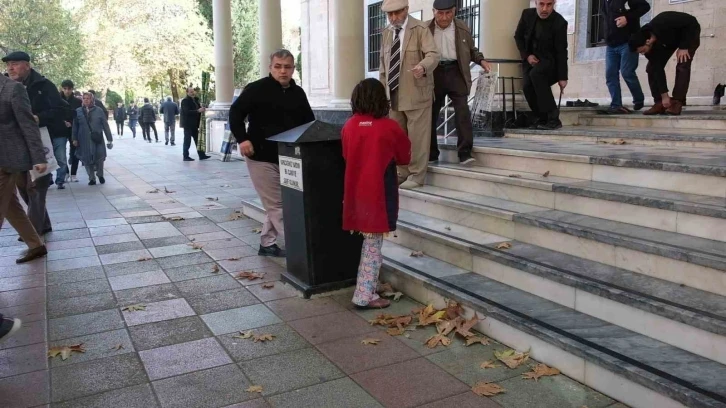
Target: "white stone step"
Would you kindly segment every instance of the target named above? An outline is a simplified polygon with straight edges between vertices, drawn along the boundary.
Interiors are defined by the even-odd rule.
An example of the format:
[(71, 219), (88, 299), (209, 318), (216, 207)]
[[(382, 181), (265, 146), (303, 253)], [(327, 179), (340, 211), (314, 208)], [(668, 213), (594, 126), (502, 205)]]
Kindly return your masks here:
[(655, 116), (645, 116), (639, 113), (628, 115), (616, 115), (582, 114), (579, 117), (579, 124), (589, 126), (601, 126), (625, 128), (639, 128), (643, 129), (650, 128), (679, 129), (697, 129), (726, 130), (726, 115), (719, 112), (706, 112), (690, 111), (678, 116), (667, 116), (663, 115)]

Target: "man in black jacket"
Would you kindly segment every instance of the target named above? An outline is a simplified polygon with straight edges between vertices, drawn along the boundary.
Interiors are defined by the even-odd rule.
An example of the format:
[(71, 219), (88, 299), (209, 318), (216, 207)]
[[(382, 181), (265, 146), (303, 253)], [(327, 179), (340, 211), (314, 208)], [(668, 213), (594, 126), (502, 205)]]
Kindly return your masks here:
[[(648, 60), (647, 68), (648, 80), (655, 103), (653, 107), (644, 113), (644, 115), (654, 115), (659, 114), (680, 115), (685, 104), (690, 81), (692, 61), (696, 51), (700, 46), (700, 38), (701, 28), (696, 18), (690, 14), (672, 11), (667, 11), (658, 15), (649, 23), (633, 34), (629, 42), (630, 49), (644, 55)], [(670, 97), (665, 70), (666, 65), (674, 53), (677, 53), (676, 79), (672, 98)]]
[[(277, 246), (277, 237), (284, 235), (278, 152), (277, 144), (265, 139), (314, 120), (315, 118), (304, 91), (292, 79), (295, 65), (293, 55), (287, 50), (278, 50), (270, 56), (270, 76), (248, 84), (230, 109), (229, 121), (231, 130), (240, 147), (240, 152), (245, 156), (252, 182), (267, 213), (261, 236), (261, 243), (258, 254), (262, 256), (284, 257), (286, 253)], [(249, 123), (249, 128), (245, 129), (245, 118)]]
[[(60, 93), (60, 97), (70, 106), (70, 113), (64, 122), (66, 134), (69, 141), (70, 142), (72, 138), (72, 123), (75, 117), (75, 111), (82, 106), (81, 100), (74, 95), (74, 83), (69, 79), (62, 81), (61, 86), (62, 90)], [(70, 176), (66, 178), (66, 182), (78, 182), (77, 178), (76, 178), (79, 160), (76, 156), (76, 148), (71, 142), (70, 144), (70, 152), (69, 156), (70, 168)]]
[(183, 157), (183, 161), (195, 161), (189, 155), (189, 149), (191, 146), (191, 140), (194, 139), (198, 154), (199, 160), (205, 160), (211, 157), (205, 154), (200, 148), (198, 140), (199, 130), (201, 118), (201, 113), (205, 111), (205, 107), (201, 106), (199, 99), (196, 95), (196, 91), (192, 87), (188, 87), (186, 91), (187, 95), (181, 102), (180, 125), (184, 130)]
[(123, 135), (124, 123), (127, 117), (127, 112), (122, 102), (118, 102), (117, 107), (114, 111), (113, 115), (117, 126), (117, 134), (119, 135), (119, 139)]
[(524, 81), (523, 91), (526, 99), (537, 120), (535, 127), (544, 130), (560, 129), (562, 125), (559, 119), (559, 111), (550, 87), (557, 82), (562, 93), (568, 83), (568, 54), (567, 31), (568, 23), (561, 15), (554, 10), (555, 0), (536, 0), (536, 8), (524, 9), (514, 37), (523, 61)]
[(630, 50), (628, 43), (630, 36), (640, 29), (640, 19), (652, 8), (646, 0), (603, 0), (601, 4), (601, 12), (605, 19), (606, 35), (606, 81), (611, 97), (611, 104), (609, 110), (605, 113), (614, 114), (628, 114), (633, 112), (623, 106), (620, 81), (621, 74), (633, 97), (634, 109), (637, 111), (643, 108), (645, 98), (636, 71), (638, 67), (639, 57), (637, 53)]
[(139, 113), (139, 121), (141, 125), (142, 129), (142, 134), (145, 140), (151, 143), (150, 130), (154, 129), (155, 139), (157, 143), (159, 142), (157, 130), (155, 124), (157, 118), (155, 109), (150, 103), (148, 98), (144, 98), (144, 105), (140, 108)]
[(179, 114), (179, 109), (176, 103), (172, 99), (171, 97), (167, 97), (166, 102), (162, 103), (160, 109), (160, 113), (163, 114), (164, 122), (165, 135), (166, 145), (169, 145), (170, 140), (172, 146), (175, 146), (175, 130), (176, 118)]

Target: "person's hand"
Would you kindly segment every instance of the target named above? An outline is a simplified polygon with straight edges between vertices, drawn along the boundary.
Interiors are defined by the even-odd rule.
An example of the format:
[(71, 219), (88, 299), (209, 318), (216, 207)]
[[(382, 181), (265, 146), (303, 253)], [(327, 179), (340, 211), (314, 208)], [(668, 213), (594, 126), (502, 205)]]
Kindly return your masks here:
[(667, 94), (665, 94), (662, 98), (662, 104), (666, 109), (671, 107), (671, 99), (669, 95)]
[(676, 54), (678, 63), (684, 63), (688, 62), (691, 58), (691, 56), (689, 50), (685, 49), (678, 49)]
[(532, 66), (537, 65), (540, 61), (535, 55), (531, 55), (527, 58), (527, 62)]
[(38, 172), (39, 173), (44, 173), (47, 169), (47, 164), (43, 163), (41, 164), (37, 164), (33, 166), (34, 170)]
[(67, 121), (65, 121), (65, 126), (68, 128), (70, 128), (72, 125), (73, 124)]
[(37, 115), (33, 115), (33, 117), (37, 124), (38, 122), (39, 124), (39, 117)]
[(562, 92), (567, 87), (568, 83), (568, 81), (566, 80), (561, 80), (557, 82)]
[(203, 107), (197, 110), (200, 114), (201, 113), (207, 111), (205, 110), (207, 109)]
[(251, 142), (249, 141), (244, 141), (238, 146), (240, 146), (240, 150), (243, 155), (247, 157), (251, 157), (254, 153), (254, 148)]
[(488, 73), (491, 72), (491, 64), (487, 61), (486, 60), (482, 60), (480, 65), (484, 70), (484, 71)]
[(616, 17), (615, 22), (617, 27), (620, 28), (627, 26), (628, 22), (626, 17), (624, 16), (622, 16), (617, 18)]
[(418, 79), (422, 78), (425, 74), (425, 69), (420, 65), (416, 65), (411, 71), (413, 74), (414, 78)]
[(113, 149), (113, 144), (114, 143), (110, 142), (106, 145), (108, 149)]
[(75, 140), (72, 142), (75, 147), (78, 147), (78, 142), (79, 141)]

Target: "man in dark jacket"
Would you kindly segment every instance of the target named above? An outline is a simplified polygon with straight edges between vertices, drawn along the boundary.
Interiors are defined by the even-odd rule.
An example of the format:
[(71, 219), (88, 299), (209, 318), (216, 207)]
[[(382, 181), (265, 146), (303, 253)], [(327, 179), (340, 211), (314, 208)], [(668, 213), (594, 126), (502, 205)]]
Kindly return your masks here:
[(136, 127), (138, 123), (139, 115), (139, 109), (134, 101), (132, 102), (127, 112), (128, 116), (128, 125), (132, 133), (134, 139), (136, 136)]
[(640, 29), (640, 19), (652, 8), (646, 0), (606, 0), (601, 2), (601, 12), (605, 19), (606, 35), (606, 81), (611, 97), (611, 104), (609, 110), (605, 113), (614, 114), (628, 114), (633, 112), (623, 106), (620, 79), (621, 74), (633, 97), (634, 109), (637, 111), (643, 108), (645, 98), (636, 71), (638, 67), (639, 57), (637, 53), (630, 50), (628, 43), (630, 36)]
[[(67, 102), (70, 108), (70, 116), (64, 121), (66, 133), (69, 141), (72, 139), (72, 123), (75, 117), (74, 113), (79, 107), (80, 109), (82, 103), (80, 99), (74, 95), (74, 83), (70, 80), (66, 79), (61, 84), (62, 91), (60, 93), (60, 97)], [(78, 168), (79, 160), (76, 156), (76, 147), (70, 142), (70, 151), (69, 157), (70, 167), (70, 176), (66, 176), (66, 182), (76, 182), (78, 181), (76, 177)]]
[[(667, 11), (658, 15), (649, 23), (633, 34), (629, 42), (630, 49), (644, 55), (649, 60), (646, 70), (650, 87), (655, 103), (653, 107), (644, 113), (644, 115), (655, 115), (659, 114), (680, 115), (685, 104), (690, 81), (692, 61), (696, 51), (700, 46), (700, 38), (701, 28), (696, 18), (690, 14), (672, 11)], [(677, 56), (676, 77), (672, 98), (670, 97), (665, 70), (666, 64), (675, 52)]]
[(155, 124), (157, 119), (156, 112), (154, 108), (150, 103), (148, 98), (144, 98), (144, 104), (141, 108), (139, 112), (139, 122), (141, 123), (143, 138), (151, 144), (150, 131), (152, 128), (154, 131), (156, 142), (157, 144), (159, 142), (157, 130)]
[(117, 134), (119, 135), (119, 139), (123, 135), (124, 123), (127, 118), (127, 111), (122, 102), (118, 102), (117, 107), (114, 111), (113, 115), (115, 121), (117, 125)]
[(199, 160), (205, 160), (211, 157), (205, 154), (200, 148), (198, 140), (199, 130), (201, 118), (201, 113), (205, 111), (205, 107), (201, 106), (199, 100), (193, 87), (188, 87), (186, 91), (187, 95), (181, 102), (180, 125), (184, 130), (183, 155), (183, 161), (195, 161), (189, 155), (189, 149), (191, 146), (191, 140), (193, 139), (197, 148)]
[(175, 146), (175, 130), (176, 116), (179, 115), (179, 109), (176, 103), (173, 101), (171, 97), (167, 97), (167, 99), (161, 106), (160, 111), (164, 116), (164, 122), (166, 145), (169, 145), (170, 140), (172, 146)]
[[(304, 91), (292, 79), (295, 64), (293, 55), (287, 50), (278, 50), (270, 56), (270, 75), (247, 85), (242, 93), (230, 108), (229, 120), (231, 130), (240, 146), (240, 152), (245, 156), (251, 180), (267, 213), (261, 237), (261, 243), (258, 254), (262, 256), (284, 257), (286, 253), (277, 246), (277, 237), (284, 235), (278, 152), (277, 143), (266, 140), (270, 137), (314, 120), (315, 118)], [(246, 118), (249, 123), (249, 128), (244, 127)]]
[(528, 103), (537, 120), (536, 127), (545, 130), (554, 130), (563, 127), (559, 118), (559, 111), (552, 92), (551, 86), (557, 83), (563, 93), (568, 81), (568, 52), (567, 31), (568, 23), (561, 15), (554, 10), (555, 0), (536, 0), (536, 7), (524, 10), (515, 33), (515, 40), (523, 62), (524, 80), (523, 92)]

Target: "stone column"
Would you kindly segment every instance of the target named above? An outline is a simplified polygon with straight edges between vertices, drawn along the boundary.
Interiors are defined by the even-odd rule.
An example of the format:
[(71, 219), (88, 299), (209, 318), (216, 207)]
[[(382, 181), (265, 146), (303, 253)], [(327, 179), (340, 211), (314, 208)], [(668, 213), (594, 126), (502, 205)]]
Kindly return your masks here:
[(259, 16), (259, 24), (260, 34), (259, 38), (260, 60), (260, 75), (263, 77), (269, 75), (269, 55), (278, 49), (282, 48), (282, 29), (280, 0), (258, 0)]
[(216, 97), (215, 106), (220, 105), (230, 105), (232, 101), (234, 86), (233, 80), (234, 76), (233, 57), (232, 27), (231, 20), (231, 0), (213, 0), (213, 22), (214, 44), (215, 72), (215, 85)]
[(333, 46), (332, 52), (333, 96), (332, 104), (348, 104), (352, 92), (356, 84), (365, 77), (364, 32), (364, 6), (361, 0), (334, 0), (331, 5), (332, 38)]
[[(497, 59), (521, 59), (513, 37), (523, 10), (530, 7), (530, 0), (481, 0), (481, 6), (480, 49), (484, 54), (486, 58)], [(500, 72), (501, 76), (521, 76), (520, 66), (515, 64), (502, 64)]]

